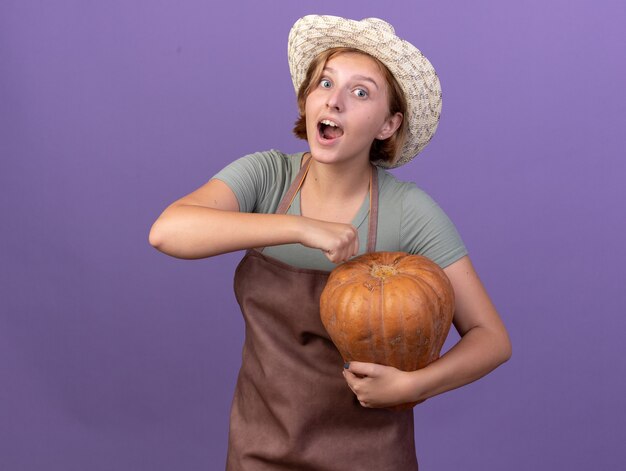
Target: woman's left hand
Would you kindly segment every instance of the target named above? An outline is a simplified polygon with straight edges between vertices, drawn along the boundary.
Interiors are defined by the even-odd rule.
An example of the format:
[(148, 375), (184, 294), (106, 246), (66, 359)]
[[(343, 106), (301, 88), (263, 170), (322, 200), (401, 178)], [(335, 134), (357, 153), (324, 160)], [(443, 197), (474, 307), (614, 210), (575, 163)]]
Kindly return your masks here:
[(382, 408), (415, 401), (415, 391), (411, 391), (410, 373), (402, 371), (396, 368), (373, 363), (357, 362), (349, 362), (349, 368), (344, 368), (343, 374), (349, 386), (363, 407), (374, 408)]
[(497, 312), (478, 277), (467, 255), (444, 269), (454, 288), (456, 308), (453, 323), (461, 338), (455, 345), (437, 360), (422, 368), (415, 371), (405, 372), (395, 368), (372, 363), (352, 362), (344, 375), (350, 387), (364, 407), (386, 407), (406, 403), (419, 402), (442, 393), (468, 384), (487, 374), (511, 356), (511, 344), (506, 330)]

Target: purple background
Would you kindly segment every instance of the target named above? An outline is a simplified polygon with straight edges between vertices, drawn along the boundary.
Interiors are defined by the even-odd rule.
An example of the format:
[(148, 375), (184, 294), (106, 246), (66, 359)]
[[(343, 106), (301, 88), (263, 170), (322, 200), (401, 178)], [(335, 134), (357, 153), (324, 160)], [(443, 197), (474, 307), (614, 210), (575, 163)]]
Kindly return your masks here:
[(622, 335), (626, 330), (625, 157), (626, 97), (625, 8), (623, 0), (441, 1), (336, 1), (226, 2), (217, 7), (207, 1), (67, 0), (53, 2), (5, 0), (0, 4), (0, 438), (0, 470), (99, 471), (220, 470), (225, 460), (229, 406), (240, 358), (243, 324), (232, 293), (232, 273), (241, 253), (193, 262), (166, 257), (147, 245), (149, 226), (167, 204), (202, 184), (227, 163), (252, 151), (276, 148), (292, 153), (306, 147), (289, 134), (297, 111), (286, 58), (287, 35), (295, 19), (308, 13), (384, 17), (431, 59), (441, 78), (444, 94), (443, 116), (437, 135), (420, 158), (395, 173), (422, 186), (444, 207), (460, 229), (476, 266), (510, 331), (515, 353), (509, 363), (481, 381), (430, 400), (415, 409), (418, 457), (423, 470), (621, 469), (624, 461), (626, 373)]

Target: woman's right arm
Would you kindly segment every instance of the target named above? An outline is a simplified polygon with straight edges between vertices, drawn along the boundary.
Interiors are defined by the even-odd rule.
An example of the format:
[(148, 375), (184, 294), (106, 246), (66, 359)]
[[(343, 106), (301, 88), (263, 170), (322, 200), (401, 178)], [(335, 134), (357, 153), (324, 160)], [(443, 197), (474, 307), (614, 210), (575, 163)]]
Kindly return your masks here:
[(239, 212), (239, 206), (236, 196), (222, 180), (213, 179), (198, 189), (168, 206), (154, 223), (150, 231), (149, 240), (150, 244), (161, 252), (174, 257), (186, 259), (198, 259), (238, 250), (291, 243), (300, 243), (306, 246), (321, 249), (334, 264), (348, 259), (358, 253), (358, 239), (356, 230), (352, 225), (327, 222), (299, 216), (289, 215), (246, 213)]

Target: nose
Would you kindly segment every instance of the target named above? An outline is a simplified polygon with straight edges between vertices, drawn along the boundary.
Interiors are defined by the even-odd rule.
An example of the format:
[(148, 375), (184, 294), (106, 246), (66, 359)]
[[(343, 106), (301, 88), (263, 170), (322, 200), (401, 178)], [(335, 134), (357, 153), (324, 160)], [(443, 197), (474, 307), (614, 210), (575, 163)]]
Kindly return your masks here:
[(333, 91), (329, 93), (326, 106), (331, 109), (338, 111), (342, 111), (343, 105), (343, 100), (341, 95), (341, 91), (338, 88), (333, 90)]

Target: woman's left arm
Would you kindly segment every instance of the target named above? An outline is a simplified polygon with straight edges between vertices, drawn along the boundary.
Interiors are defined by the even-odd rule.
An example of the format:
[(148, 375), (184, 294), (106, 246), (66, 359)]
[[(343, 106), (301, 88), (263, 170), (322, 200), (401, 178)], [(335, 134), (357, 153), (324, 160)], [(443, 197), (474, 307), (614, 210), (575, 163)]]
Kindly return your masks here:
[(360, 362), (351, 362), (348, 369), (343, 372), (349, 385), (364, 407), (383, 407), (410, 402), (420, 401), (470, 383), (482, 377), (510, 358), (511, 354), (511, 344), (506, 329), (477, 274), (468, 256), (466, 256), (444, 269), (453, 286), (455, 294), (455, 311), (453, 323), (461, 337), (458, 343), (440, 358), (423, 369), (411, 372), (404, 372), (392, 367)]

